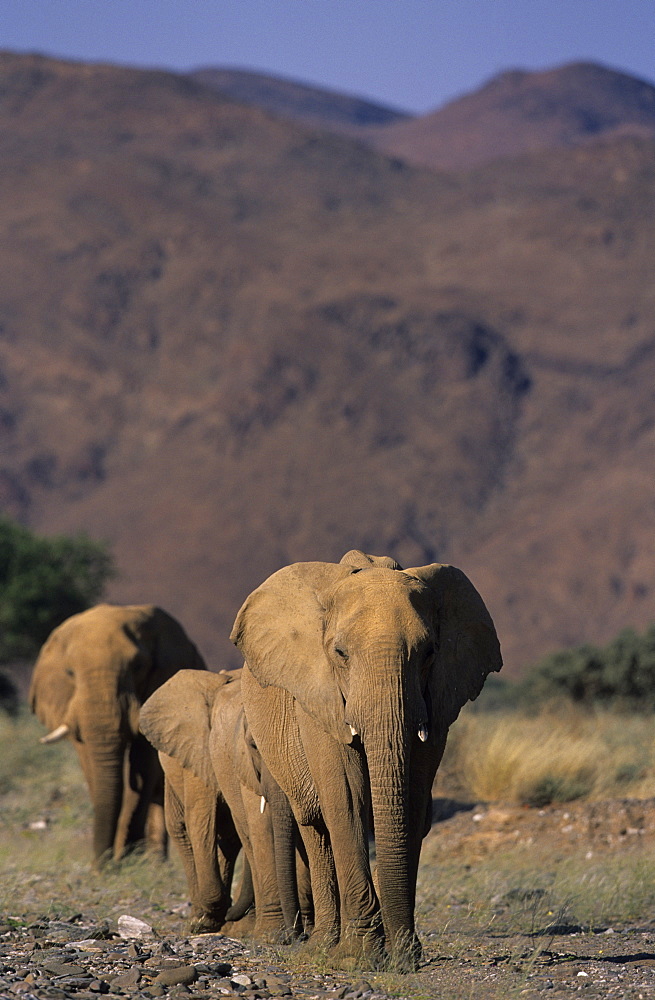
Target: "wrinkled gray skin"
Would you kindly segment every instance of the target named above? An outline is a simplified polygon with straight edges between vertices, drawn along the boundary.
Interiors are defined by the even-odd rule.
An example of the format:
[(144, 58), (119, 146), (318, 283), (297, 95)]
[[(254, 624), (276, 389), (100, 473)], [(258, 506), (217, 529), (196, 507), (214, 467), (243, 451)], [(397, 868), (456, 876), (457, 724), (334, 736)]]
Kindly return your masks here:
[(145, 841), (150, 850), (165, 857), (167, 841), (163, 813), (163, 774), (156, 752), (138, 732), (140, 707), (150, 694), (183, 666), (204, 670), (204, 661), (180, 624), (163, 610), (154, 606), (118, 606), (102, 604), (69, 618), (53, 631), (39, 653), (33, 672), (29, 697), (31, 709), (51, 733), (41, 740), (45, 743), (69, 737), (78, 753), (93, 804), (93, 852), (96, 865), (120, 856), (134, 845)]
[(301, 911), (308, 916), (307, 890), (308, 872), (303, 883), (303, 905), (299, 900), (296, 867), (296, 825), (287, 800), (264, 766), (249, 733), (242, 705), (240, 671), (219, 674), (182, 670), (150, 698), (141, 711), (141, 730), (159, 751), (166, 776), (166, 824), (183, 857), (192, 905), (192, 930), (219, 930), (227, 920), (236, 920), (247, 906), (243, 898), (229, 911), (232, 876), (239, 848), (242, 844), (247, 861), (246, 872), (251, 872), (255, 905), (254, 936), (267, 940), (287, 940), (299, 935), (303, 929)]
[[(460, 570), (439, 563), (403, 571), (391, 558), (369, 556), (354, 549), (338, 563), (297, 563), (276, 572), (248, 597), (237, 616), (231, 637), (246, 659), (242, 681), (244, 705), (252, 734), (268, 767), (289, 798), (305, 843), (310, 867), (316, 919), (313, 941), (334, 944), (334, 958), (364, 957), (374, 965), (388, 963), (399, 969), (415, 968), (421, 954), (414, 923), (415, 891), (421, 842), (431, 823), (431, 789), (450, 726), (467, 700), (477, 697), (489, 672), (501, 669), (500, 647), (490, 615), (475, 588)], [(369, 866), (368, 837), (371, 811), (373, 817), (377, 862), (375, 884)]]

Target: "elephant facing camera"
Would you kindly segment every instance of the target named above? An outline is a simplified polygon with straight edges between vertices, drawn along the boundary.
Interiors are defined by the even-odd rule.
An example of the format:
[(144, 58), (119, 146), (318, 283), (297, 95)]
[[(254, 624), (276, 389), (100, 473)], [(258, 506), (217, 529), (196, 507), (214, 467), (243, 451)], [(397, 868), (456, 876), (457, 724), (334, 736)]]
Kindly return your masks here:
[[(395, 560), (352, 550), (339, 563), (301, 562), (280, 569), (252, 592), (239, 611), (230, 637), (245, 657), (242, 679), (243, 699), (248, 724), (264, 761), (289, 800), (299, 824), (309, 862), (316, 923), (309, 945), (329, 949), (335, 961), (358, 961), (405, 970), (418, 967), (421, 951), (414, 918), (417, 874), (422, 840), (430, 826), (432, 785), (445, 748), (448, 731), (464, 704), (479, 695), (487, 675), (502, 668), (500, 648), (493, 621), (479, 593), (461, 570), (441, 563), (403, 570)], [(374, 880), (369, 859), (369, 833), (374, 833), (377, 866)]]
[(152, 692), (183, 666), (206, 670), (203, 658), (180, 624), (166, 612), (152, 605), (126, 606), (102, 604), (67, 619), (52, 632), (39, 653), (32, 675), (29, 697), (30, 708), (50, 732), (40, 740), (45, 745), (67, 737), (76, 749), (89, 790), (93, 809), (93, 858), (98, 867), (113, 859), (117, 861), (127, 852), (143, 846), (159, 858), (166, 858), (167, 844), (163, 806), (164, 785), (163, 773), (156, 751), (139, 732), (139, 709)]

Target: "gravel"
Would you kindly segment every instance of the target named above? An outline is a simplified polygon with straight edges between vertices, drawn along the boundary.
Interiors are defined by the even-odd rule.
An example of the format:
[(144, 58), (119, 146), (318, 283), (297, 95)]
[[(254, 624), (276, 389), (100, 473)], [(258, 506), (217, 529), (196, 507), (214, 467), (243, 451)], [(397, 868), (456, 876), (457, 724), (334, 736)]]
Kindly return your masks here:
[[(67, 921), (42, 919), (27, 926), (14, 926), (11, 921), (0, 927), (0, 997), (45, 1000), (94, 1000), (103, 995), (111, 998), (128, 997), (134, 1000), (161, 997), (215, 1000), (238, 997), (242, 1000), (264, 1000), (271, 996), (323, 1000), (384, 1000), (385, 994), (378, 992), (365, 980), (351, 981), (333, 974), (297, 975), (257, 954), (239, 941), (216, 933), (187, 937), (160, 937), (143, 921), (127, 915), (119, 920), (119, 928), (113, 931), (108, 924), (90, 924), (78, 915)], [(135, 936), (127, 935), (130, 926)]]

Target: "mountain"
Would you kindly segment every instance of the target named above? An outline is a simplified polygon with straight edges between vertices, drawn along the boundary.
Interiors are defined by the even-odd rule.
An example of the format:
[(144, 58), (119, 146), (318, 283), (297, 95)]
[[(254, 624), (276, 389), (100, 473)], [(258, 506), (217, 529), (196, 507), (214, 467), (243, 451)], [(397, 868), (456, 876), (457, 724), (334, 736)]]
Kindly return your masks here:
[(502, 157), (512, 157), (551, 148), (571, 148), (585, 143), (627, 135), (645, 138), (655, 138), (655, 85), (598, 64), (580, 62), (542, 71), (509, 70), (499, 74), (482, 87), (426, 115), (414, 116), (352, 97), (271, 76), (240, 70), (203, 68), (190, 74), (191, 78), (242, 103), (291, 119), (356, 137), (384, 153), (416, 165), (448, 170), (468, 168)]
[(179, 617), (214, 667), (239, 661), (226, 636), (246, 594), (280, 565), (304, 559), (337, 560), (350, 547), (394, 555), (404, 566), (447, 560), (463, 568), (480, 588), (496, 621), (510, 677), (544, 653), (567, 643), (608, 641), (623, 625), (643, 627), (654, 617), (655, 338), (653, 332), (655, 233), (655, 143), (632, 135), (451, 174), (413, 168), (342, 136), (319, 132), (238, 104), (186, 76), (4, 54), (0, 56), (0, 220), (5, 236), (0, 248), (0, 509), (42, 533), (85, 531), (110, 543), (121, 571), (108, 596), (119, 602), (156, 601)]
[(627, 134), (648, 138), (655, 137), (655, 87), (650, 83), (593, 63), (576, 63), (540, 72), (508, 71), (495, 77), (479, 90), (464, 96), (427, 115), (367, 131), (363, 139), (387, 154), (400, 157), (414, 164), (447, 169), (467, 168), (500, 157), (511, 157), (548, 148), (570, 148), (592, 141)]
[(356, 97), (307, 85), (296, 81), (245, 70), (206, 67), (198, 69), (189, 74), (192, 79), (242, 104), (257, 107), (284, 118), (293, 119), (333, 131), (356, 134), (373, 126), (387, 125), (409, 119), (410, 115), (397, 109), (393, 109)]

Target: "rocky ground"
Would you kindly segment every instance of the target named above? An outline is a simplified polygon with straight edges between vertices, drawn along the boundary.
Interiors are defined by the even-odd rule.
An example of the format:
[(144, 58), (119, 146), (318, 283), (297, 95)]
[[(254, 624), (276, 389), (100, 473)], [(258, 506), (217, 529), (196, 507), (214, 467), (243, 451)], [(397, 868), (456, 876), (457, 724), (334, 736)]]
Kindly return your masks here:
[(655, 997), (655, 912), (650, 908), (655, 892), (647, 885), (655, 869), (650, 863), (655, 832), (654, 801), (626, 800), (534, 809), (505, 806), (440, 804), (441, 817), (426, 840), (420, 876), (417, 911), (426, 955), (419, 973), (409, 975), (333, 969), (326, 960), (310, 963), (292, 950), (265, 948), (218, 934), (189, 936), (183, 931), (186, 908), (178, 873), (173, 873), (167, 908), (154, 898), (163, 895), (158, 887), (123, 896), (130, 912), (118, 913), (115, 883), (107, 886), (87, 875), (69, 879), (79, 912), (58, 912), (50, 880), (32, 876), (29, 896), (16, 897), (17, 914), (5, 909), (0, 917), (0, 997), (91, 1000), (101, 995), (135, 998), (304, 998), (476, 998), (537, 997), (640, 998)]
[(655, 997), (655, 927), (607, 928), (601, 935), (585, 933), (580, 929), (560, 927), (549, 938), (472, 936), (466, 952), (455, 958), (439, 949), (416, 976), (407, 977), (406, 991), (401, 984), (382, 990), (375, 983), (375, 973), (364, 978), (329, 972), (298, 974), (264, 952), (254, 951), (240, 942), (221, 935), (203, 935), (196, 937), (156, 936), (131, 928), (112, 931), (107, 924), (89, 925), (82, 915), (63, 921), (43, 919), (21, 929), (4, 924), (0, 947), (0, 997), (95, 1000), (102, 995), (136, 998), (207, 998), (240, 997), (244, 1000), (272, 997), (309, 998), (330, 998), (437, 997), (548, 997), (553, 1000), (579, 993), (586, 997)]
[(107, 923), (90, 925), (81, 914), (65, 921), (42, 919), (20, 929), (6, 925), (3, 929), (0, 951), (0, 994), (25, 998), (75, 998), (79, 1000), (95, 1000), (102, 994), (131, 997), (189, 997), (203, 998), (241, 997), (245, 1000), (270, 997), (341, 998), (376, 997), (380, 995), (367, 981), (347, 981), (343, 976), (319, 975), (295, 976), (263, 954), (257, 954), (237, 940), (218, 934), (208, 934), (195, 937), (158, 936), (147, 923), (126, 915), (112, 932)]

